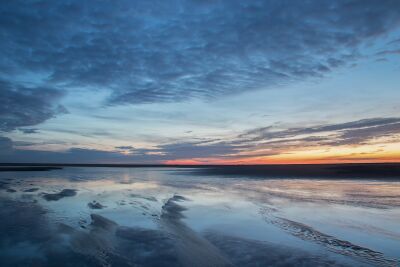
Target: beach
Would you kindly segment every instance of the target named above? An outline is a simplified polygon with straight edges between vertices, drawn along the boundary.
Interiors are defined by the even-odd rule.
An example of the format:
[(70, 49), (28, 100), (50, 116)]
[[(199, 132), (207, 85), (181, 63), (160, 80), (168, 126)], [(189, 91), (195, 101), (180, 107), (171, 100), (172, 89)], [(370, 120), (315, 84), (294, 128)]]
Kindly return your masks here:
[(2, 219), (0, 227), (0, 260), (3, 266), (340, 266), (398, 266), (400, 257), (400, 194), (400, 181), (394, 178), (355, 178), (314, 176), (310, 178), (278, 175), (248, 175), (231, 171), (225, 175), (210, 168), (146, 167), (131, 168), (105, 167), (67, 167), (44, 171), (5, 171), (0, 173), (0, 215)]

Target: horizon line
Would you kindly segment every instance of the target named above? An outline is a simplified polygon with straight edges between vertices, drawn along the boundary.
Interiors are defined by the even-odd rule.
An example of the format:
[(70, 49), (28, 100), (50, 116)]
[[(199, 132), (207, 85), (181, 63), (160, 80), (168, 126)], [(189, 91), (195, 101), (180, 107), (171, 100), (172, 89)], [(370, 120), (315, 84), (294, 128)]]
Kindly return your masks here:
[(17, 163), (13, 162), (7, 163), (0, 163), (0, 167), (9, 166), (65, 166), (100, 167), (161, 167), (210, 167), (227, 166), (225, 167), (233, 166), (231, 167), (238, 166), (292, 166), (296, 165), (301, 166), (301, 165), (305, 166), (316, 165), (314, 166), (341, 165), (395, 165), (400, 164), (400, 160), (399, 162), (350, 162), (328, 163), (279, 163), (247, 164), (180, 164), (146, 163), (28, 163)]

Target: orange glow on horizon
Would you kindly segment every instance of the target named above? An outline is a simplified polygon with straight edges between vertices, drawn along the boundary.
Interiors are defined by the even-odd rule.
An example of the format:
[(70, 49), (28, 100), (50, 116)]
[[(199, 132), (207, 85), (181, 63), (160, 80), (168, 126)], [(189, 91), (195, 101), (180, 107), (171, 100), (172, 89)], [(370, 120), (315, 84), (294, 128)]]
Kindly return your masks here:
[(321, 148), (310, 150), (289, 151), (285, 153), (275, 155), (263, 156), (251, 156), (234, 155), (230, 158), (195, 158), (171, 160), (162, 163), (172, 165), (205, 165), (209, 164), (218, 165), (250, 165), (273, 164), (327, 164), (350, 163), (400, 163), (400, 143), (396, 143), (385, 146), (383, 150), (381, 145), (379, 150), (376, 145), (367, 145), (356, 147)]
[(352, 163), (400, 163), (400, 158), (383, 158), (381, 159), (369, 159), (363, 160), (359, 159), (355, 160), (325, 159), (295, 160), (271, 159), (257, 159), (235, 160), (220, 160), (216, 161), (212, 159), (211, 160), (203, 159), (201, 161), (197, 160), (172, 160), (164, 161), (163, 164), (170, 165), (253, 165), (276, 164), (329, 164)]

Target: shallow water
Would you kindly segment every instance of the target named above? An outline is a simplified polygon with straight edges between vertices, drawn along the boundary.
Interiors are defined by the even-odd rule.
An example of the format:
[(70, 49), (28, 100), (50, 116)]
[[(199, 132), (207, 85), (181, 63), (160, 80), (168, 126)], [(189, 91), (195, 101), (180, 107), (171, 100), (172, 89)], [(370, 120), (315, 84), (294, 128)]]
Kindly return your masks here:
[(400, 258), (400, 182), (376, 180), (326, 179), (256, 179), (243, 176), (227, 178), (215, 176), (202, 176), (187, 169), (163, 168), (83, 168), (71, 167), (47, 172), (0, 172), (0, 266), (398, 266)]

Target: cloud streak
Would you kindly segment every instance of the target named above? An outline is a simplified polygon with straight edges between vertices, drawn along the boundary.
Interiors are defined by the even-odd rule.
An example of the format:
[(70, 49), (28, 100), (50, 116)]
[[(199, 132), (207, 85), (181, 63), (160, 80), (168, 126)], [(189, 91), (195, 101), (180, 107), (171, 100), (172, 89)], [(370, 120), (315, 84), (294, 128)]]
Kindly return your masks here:
[[(271, 126), (253, 129), (239, 136), (242, 142), (252, 142), (280, 138), (289, 138), (304, 135), (338, 132), (339, 136), (336, 138), (348, 139), (352, 137), (364, 137), (361, 139), (367, 139), (377, 135), (384, 134), (392, 130), (397, 132), (400, 122), (400, 118), (371, 118), (369, 119), (365, 119), (343, 123), (322, 125), (318, 125), (313, 127), (306, 127), (290, 128), (285, 130), (277, 131)], [(324, 138), (322, 137), (314, 137), (317, 138)]]
[(342, 123), (321, 125), (317, 125), (313, 127), (302, 127), (290, 128), (283, 130), (275, 130), (273, 126), (254, 129), (240, 135), (237, 139), (232, 141), (232, 144), (246, 145), (246, 148), (242, 156), (251, 155), (263, 156), (278, 155), (284, 153), (292, 153), (300, 150), (325, 147), (326, 148), (332, 148), (342, 146), (358, 146), (365, 145), (375, 140), (380, 140), (377, 142), (383, 142), (378, 138), (388, 137), (392, 137), (399, 141), (400, 127), (400, 118), (372, 118)]
[[(48, 162), (79, 163), (83, 162), (88, 163), (148, 163), (179, 162), (179, 160), (194, 160), (205, 163), (226, 162), (224, 163), (234, 162), (255, 157), (267, 157), (295, 153), (299, 150), (319, 148), (323, 147), (328, 148), (343, 146), (358, 146), (367, 144), (375, 140), (382, 143), (378, 138), (387, 137), (396, 138), (400, 142), (400, 118), (372, 118), (368, 119), (335, 124), (317, 125), (313, 127), (291, 128), (285, 130), (275, 131), (273, 127), (266, 127), (250, 130), (230, 140), (186, 141), (164, 144), (150, 149), (138, 148), (129, 145), (116, 147), (114, 151), (106, 151), (78, 148), (72, 148), (64, 152), (41, 151), (12, 149), (12, 143), (10, 139), (4, 138), (0, 140), (0, 146), (8, 148), (7, 157), (0, 158), (2, 161), (29, 162)], [(351, 158), (362, 155), (351, 155)]]

